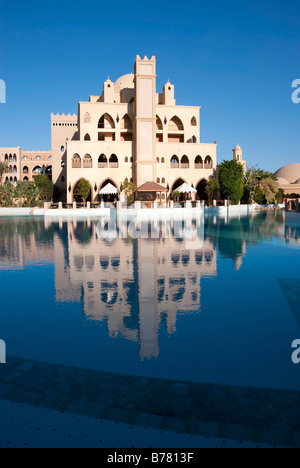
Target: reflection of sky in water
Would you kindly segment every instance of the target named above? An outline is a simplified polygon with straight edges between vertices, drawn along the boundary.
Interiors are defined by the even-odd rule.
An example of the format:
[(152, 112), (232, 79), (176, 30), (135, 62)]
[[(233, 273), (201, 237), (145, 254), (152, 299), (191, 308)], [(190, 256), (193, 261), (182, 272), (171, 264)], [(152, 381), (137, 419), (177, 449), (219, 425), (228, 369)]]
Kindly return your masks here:
[(0, 268), (2, 291), (0, 319), (0, 338), (6, 340), (9, 355), (19, 357), (135, 375), (147, 375), (193, 381), (300, 389), (300, 368), (291, 363), (291, 342), (300, 337), (299, 274), (299, 242), (300, 228), (295, 221), (283, 224), (283, 214), (262, 213), (255, 216), (229, 219), (213, 217), (206, 217), (204, 242), (189, 243), (172, 237), (165, 239), (158, 235), (156, 239), (112, 239), (106, 241), (98, 237), (97, 221), (49, 221), (28, 219), (0, 220)]

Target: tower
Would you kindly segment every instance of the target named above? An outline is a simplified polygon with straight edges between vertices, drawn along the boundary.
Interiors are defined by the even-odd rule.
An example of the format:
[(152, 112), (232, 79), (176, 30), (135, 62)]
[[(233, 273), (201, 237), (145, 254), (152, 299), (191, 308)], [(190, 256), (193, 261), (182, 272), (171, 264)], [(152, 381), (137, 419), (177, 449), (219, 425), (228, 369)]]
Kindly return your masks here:
[(135, 130), (136, 139), (135, 142), (135, 155), (136, 183), (138, 187), (149, 181), (156, 181), (156, 57), (149, 59), (146, 56), (143, 60), (137, 55), (135, 63), (135, 99), (136, 107)]
[(244, 174), (246, 174), (246, 168), (247, 166), (246, 161), (243, 160), (243, 150), (238, 144), (233, 150), (233, 159), (240, 163), (243, 166)]

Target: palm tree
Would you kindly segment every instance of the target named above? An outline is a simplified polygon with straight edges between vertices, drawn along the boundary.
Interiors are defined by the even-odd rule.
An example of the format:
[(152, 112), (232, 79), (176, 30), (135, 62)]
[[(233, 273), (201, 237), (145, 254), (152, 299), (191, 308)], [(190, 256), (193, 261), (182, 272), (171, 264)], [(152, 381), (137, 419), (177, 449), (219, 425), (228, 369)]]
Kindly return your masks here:
[(3, 175), (8, 172), (9, 168), (8, 164), (4, 162), (0, 162), (0, 184), (2, 184)]

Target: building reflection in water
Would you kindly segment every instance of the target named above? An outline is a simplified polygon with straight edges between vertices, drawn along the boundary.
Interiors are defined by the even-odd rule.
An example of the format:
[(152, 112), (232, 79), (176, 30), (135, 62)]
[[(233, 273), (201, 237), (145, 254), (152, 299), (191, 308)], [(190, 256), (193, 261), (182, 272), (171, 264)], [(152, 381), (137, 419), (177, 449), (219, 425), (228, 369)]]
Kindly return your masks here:
[[(55, 278), (56, 300), (63, 303), (72, 302), (82, 303), (85, 316), (92, 321), (106, 322), (110, 337), (121, 336), (129, 340), (140, 343), (140, 358), (144, 360), (159, 357), (159, 328), (163, 322), (169, 334), (175, 333), (178, 314), (198, 313), (201, 309), (202, 278), (213, 278), (217, 276), (217, 259), (229, 259), (238, 271), (241, 267), (247, 248), (269, 239), (279, 238), (281, 242), (299, 244), (299, 225), (285, 222), (283, 213), (259, 213), (255, 216), (243, 217), (226, 217), (209, 216), (205, 217), (205, 236), (196, 238), (187, 241), (174, 234), (176, 230), (175, 221), (156, 223), (152, 228), (152, 237), (145, 236), (136, 238), (126, 237), (128, 225), (124, 222), (119, 224), (119, 231), (123, 235), (104, 240), (99, 234), (98, 220), (68, 220), (26, 219), (0, 220), (0, 271), (26, 267), (35, 263), (44, 264), (55, 262)], [(164, 232), (169, 233), (169, 238), (165, 238)], [(190, 225), (195, 228), (195, 220)]]
[[(120, 334), (128, 340), (139, 341), (141, 360), (150, 359), (159, 355), (158, 333), (161, 321), (165, 321), (169, 335), (176, 331), (176, 321), (178, 312), (185, 313), (200, 311), (201, 277), (217, 276), (216, 249), (208, 239), (201, 243), (201, 249), (187, 250), (186, 245), (198, 247), (197, 240), (187, 242), (172, 236), (173, 228), (169, 239), (161, 238), (161, 226), (157, 225), (155, 239), (150, 238), (124, 239), (119, 237), (109, 241), (100, 239), (96, 221), (87, 221), (81, 222), (74, 220), (61, 223), (61, 228), (67, 238), (67, 242), (59, 235), (54, 236), (54, 248), (56, 299), (63, 302), (82, 301), (84, 313), (89, 319), (106, 322), (111, 338)], [(124, 230), (124, 226), (119, 227)]]

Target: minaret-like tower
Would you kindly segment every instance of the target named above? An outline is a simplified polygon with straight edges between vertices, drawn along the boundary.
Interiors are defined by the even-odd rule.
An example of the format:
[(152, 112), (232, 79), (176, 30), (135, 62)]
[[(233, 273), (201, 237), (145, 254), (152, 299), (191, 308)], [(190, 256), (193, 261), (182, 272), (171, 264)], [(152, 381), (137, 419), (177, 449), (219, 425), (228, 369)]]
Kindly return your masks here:
[(135, 164), (136, 170), (135, 175), (137, 188), (147, 182), (156, 180), (156, 59), (154, 56), (149, 60), (146, 56), (143, 60), (137, 55), (135, 63), (135, 98), (136, 108), (135, 131)]
[(243, 160), (243, 150), (238, 144), (233, 150), (233, 159), (240, 163), (243, 167), (244, 173), (245, 175), (246, 173), (247, 166), (246, 161)]

